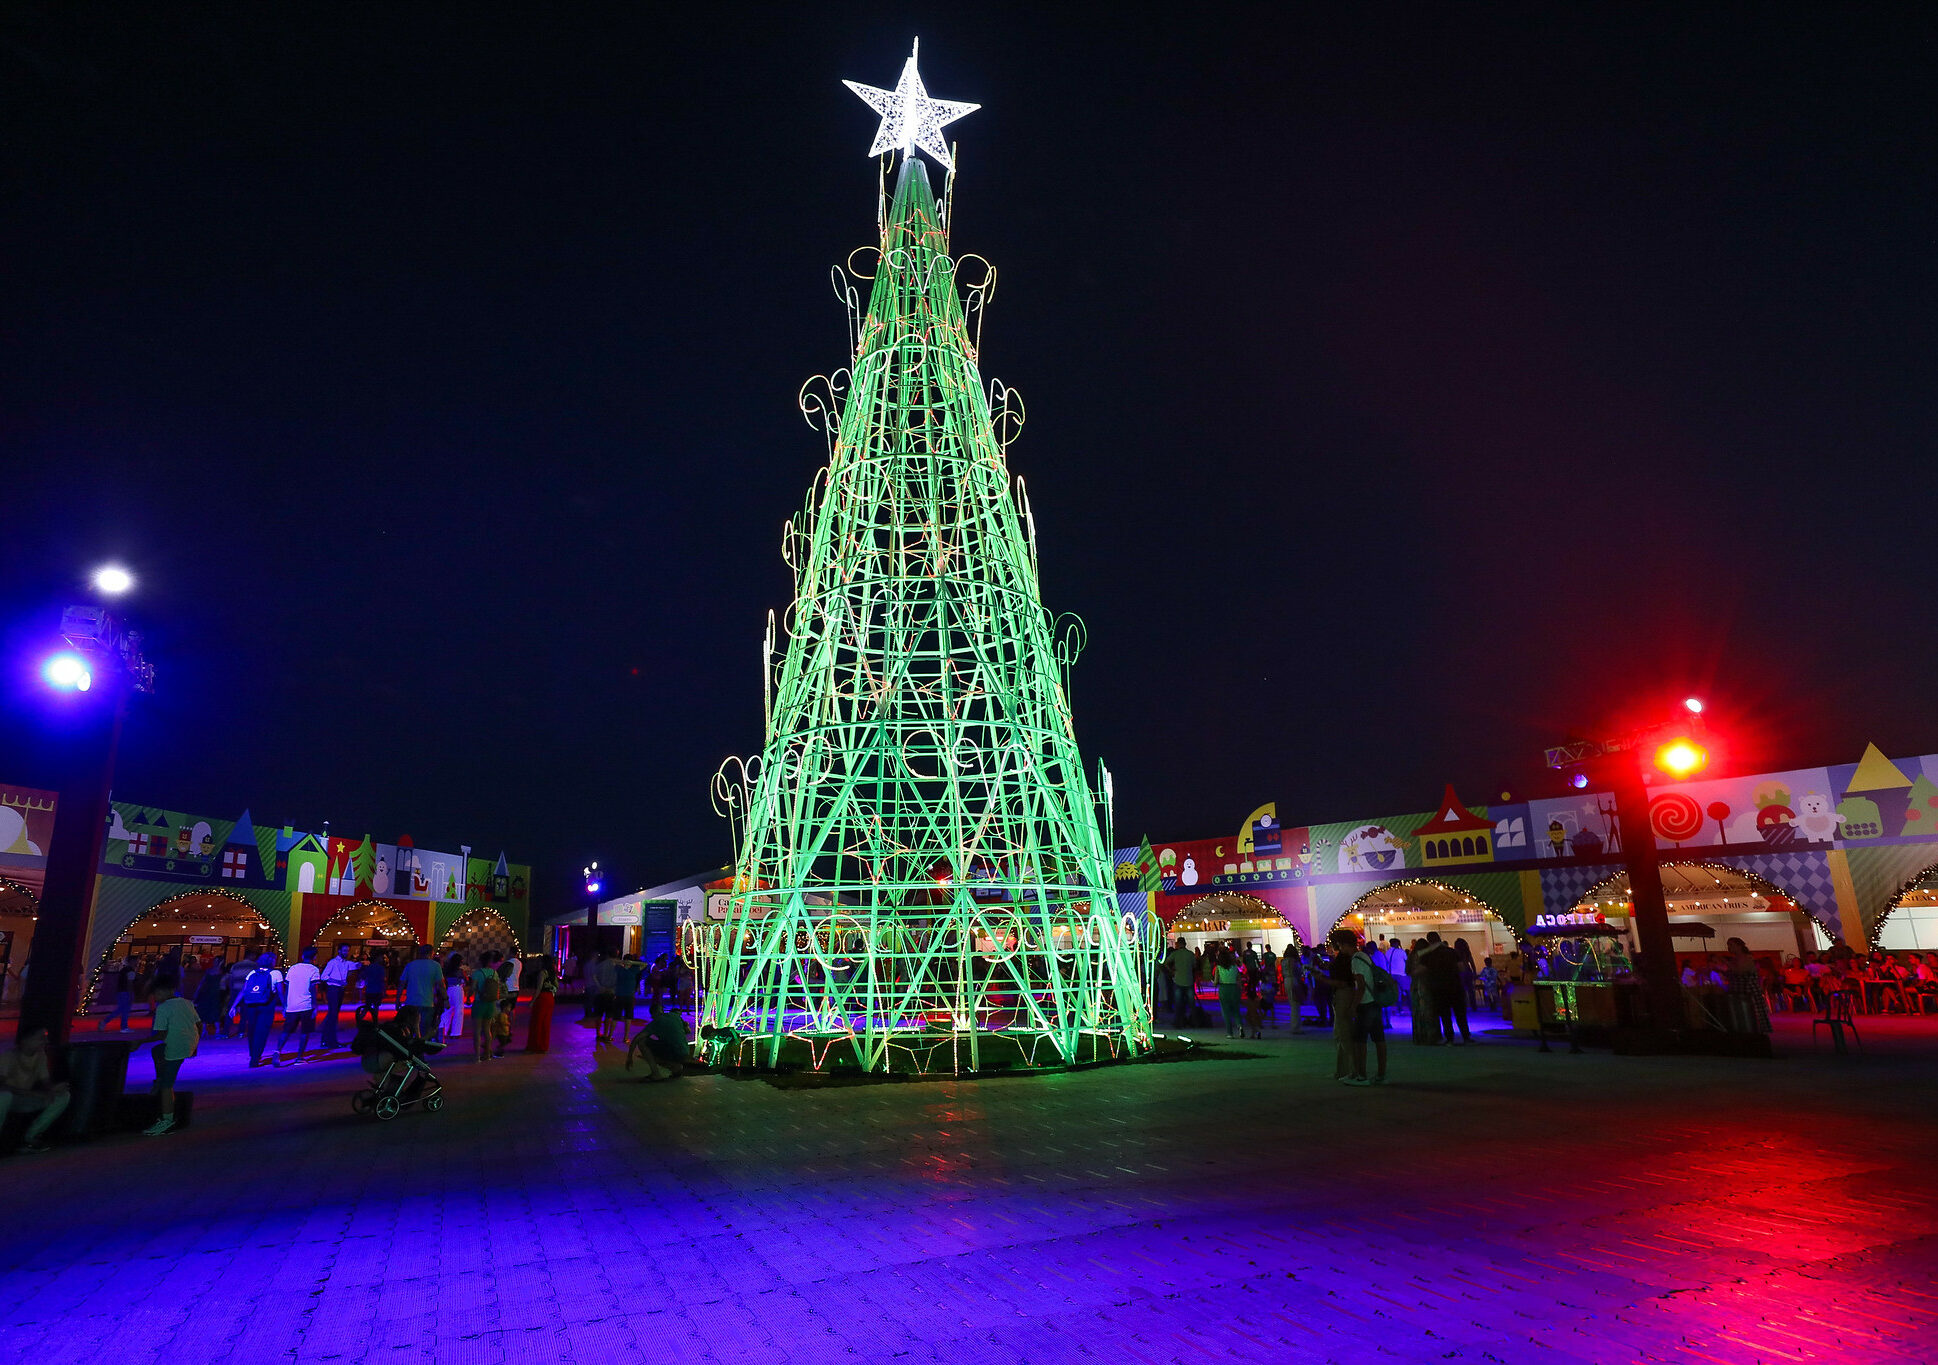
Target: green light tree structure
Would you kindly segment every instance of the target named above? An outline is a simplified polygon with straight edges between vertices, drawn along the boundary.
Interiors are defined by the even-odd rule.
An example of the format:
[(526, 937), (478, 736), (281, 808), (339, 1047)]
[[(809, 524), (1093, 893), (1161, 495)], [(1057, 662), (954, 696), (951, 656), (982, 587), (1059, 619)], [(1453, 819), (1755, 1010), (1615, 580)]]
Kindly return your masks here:
[[(851, 313), (852, 368), (803, 388), (802, 411), (830, 437), (830, 460), (784, 533), (783, 556), (796, 576), (777, 676), (773, 619), (766, 638), (767, 729), (759, 760), (723, 766), (715, 796), (735, 827), (735, 879), (726, 918), (697, 930), (691, 943), (707, 990), (701, 1024), (725, 1064), (929, 1073), (1067, 1065), (1133, 1056), (1152, 1047), (1147, 916), (1120, 912), (1112, 881), (1108, 771), (1091, 790), (1076, 741), (1066, 681), (1082, 637), (1073, 619), (1055, 632), (1039, 596), (1034, 524), (1020, 479), (1012, 492), (1004, 451), (1023, 420), (1020, 401), (998, 381), (986, 391), (976, 363), (981, 318), (995, 275), (981, 258), (949, 256), (948, 217), (954, 174), (938, 204), (922, 161), (904, 149), (891, 197), (884, 193), (879, 252), (834, 274)], [(872, 282), (865, 314), (856, 289)]]

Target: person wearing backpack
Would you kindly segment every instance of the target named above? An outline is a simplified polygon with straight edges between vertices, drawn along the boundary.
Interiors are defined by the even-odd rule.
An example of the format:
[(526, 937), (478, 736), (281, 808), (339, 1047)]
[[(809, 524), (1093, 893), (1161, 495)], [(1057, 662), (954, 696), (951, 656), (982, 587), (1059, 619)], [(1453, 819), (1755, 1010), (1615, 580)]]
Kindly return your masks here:
[[(1351, 968), (1354, 991), (1354, 1012), (1352, 1038), (1353, 1074), (1346, 1079), (1349, 1085), (1385, 1084), (1388, 1058), (1384, 1029), (1385, 1010), (1398, 1001), (1397, 984), (1391, 974), (1364, 949), (1356, 947), (1352, 952)], [(1377, 1072), (1369, 1080), (1366, 1070), (1368, 1041), (1373, 1044), (1377, 1062)]]
[(240, 1016), (243, 1034), (247, 1036), (252, 1068), (264, 1065), (263, 1056), (274, 1020), (279, 992), (283, 984), (283, 973), (275, 968), (275, 954), (266, 952), (258, 957), (255, 967), (248, 973), (236, 998), (235, 1013)]

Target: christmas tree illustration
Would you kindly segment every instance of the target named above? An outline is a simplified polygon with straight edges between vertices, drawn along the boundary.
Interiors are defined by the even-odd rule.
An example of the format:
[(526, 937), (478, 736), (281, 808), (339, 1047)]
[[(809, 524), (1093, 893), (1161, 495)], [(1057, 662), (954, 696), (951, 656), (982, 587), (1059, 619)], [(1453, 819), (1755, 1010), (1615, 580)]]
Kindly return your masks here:
[[(1134, 1055), (1151, 1046), (1145, 919), (1120, 913), (1112, 885), (1107, 772), (1091, 788), (1076, 741), (1066, 680), (1081, 634), (1055, 631), (1039, 597), (1034, 526), (1020, 483), (1012, 489), (1004, 447), (1021, 422), (1021, 403), (998, 383), (986, 390), (976, 362), (981, 312), (994, 277), (985, 263), (948, 254), (953, 159), (939, 129), (978, 106), (929, 99), (911, 56), (894, 91), (848, 84), (883, 117), (871, 155), (885, 154), (879, 251), (837, 278), (851, 308), (853, 366), (803, 390), (803, 411), (830, 436), (830, 459), (783, 537), (797, 592), (780, 633), (768, 626), (766, 739), (758, 760), (724, 767), (715, 792), (736, 830), (735, 882), (726, 915), (693, 941), (708, 990), (701, 1023), (714, 1055), (727, 1063), (920, 1072), (1059, 1065)], [(952, 173), (938, 202), (918, 147)]]

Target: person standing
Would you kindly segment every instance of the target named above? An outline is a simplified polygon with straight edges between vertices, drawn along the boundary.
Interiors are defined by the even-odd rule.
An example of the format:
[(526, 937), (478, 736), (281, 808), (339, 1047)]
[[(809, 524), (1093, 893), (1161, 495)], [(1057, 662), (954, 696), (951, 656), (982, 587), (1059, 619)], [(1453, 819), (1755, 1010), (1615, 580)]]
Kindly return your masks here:
[(1227, 947), (1219, 950), (1214, 969), (1214, 976), (1222, 1020), (1229, 1038), (1237, 1037), (1242, 1020), (1241, 984), (1239, 958)]
[(263, 1054), (268, 1044), (284, 974), (275, 967), (275, 954), (266, 951), (257, 958), (254, 968), (249, 971), (235, 1000), (234, 1011), (239, 1018), (242, 1032), (247, 1039), (252, 1068), (265, 1064)]
[(1416, 939), (1406, 961), (1409, 985), (1407, 991), (1411, 1022), (1411, 1041), (1418, 1046), (1436, 1045), (1440, 1042), (1437, 1018), (1433, 1010), (1432, 995), (1424, 975), (1426, 968), (1424, 957), (1427, 946), (1426, 939)]
[[(1447, 1045), (1465, 1045), (1471, 1042), (1457, 954), (1442, 939), (1437, 930), (1427, 934), (1427, 947), (1423, 957), (1423, 976), (1430, 991), (1434, 1013), (1439, 1023), (1441, 1041)], [(1457, 1021), (1459, 1036), (1455, 1034)]]
[[(1353, 1072), (1348, 1079), (1349, 1085), (1385, 1084), (1388, 1058), (1384, 1033), (1385, 1003), (1380, 999), (1379, 978), (1386, 973), (1384, 967), (1376, 964), (1368, 950), (1355, 951), (1350, 960), (1354, 991), (1352, 1048)], [(1378, 1069), (1370, 1078), (1367, 1073), (1367, 1052), (1369, 1040), (1375, 1050)]]
[(1767, 1002), (1757, 961), (1741, 937), (1732, 937), (1727, 942), (1726, 979), (1731, 1028), (1739, 1032), (1756, 1032), (1767, 1033), (1772, 1031)]
[(175, 993), (175, 978), (166, 970), (155, 978), (153, 1025), (156, 1040), (151, 1052), (155, 1073), (152, 1091), (157, 1097), (159, 1109), (157, 1120), (143, 1131), (146, 1136), (162, 1136), (173, 1130), (175, 1123), (175, 1083), (183, 1062), (199, 1052), (200, 1020), (196, 1008)]
[(443, 971), (434, 958), (432, 944), (417, 944), (413, 958), (403, 969), (399, 979), (400, 1002), (398, 1012), (399, 1028), (421, 1039), (432, 1040), (440, 1012), (446, 1007)]
[(52, 1083), (48, 1057), (48, 1034), (46, 1028), (32, 1027), (18, 1035), (14, 1049), (0, 1057), (0, 1125), (11, 1111), (38, 1114), (27, 1128), (20, 1149), (24, 1152), (41, 1152), (48, 1149), (41, 1139), (70, 1104), (71, 1095), (68, 1082)]
[(228, 965), (218, 962), (205, 971), (195, 998), (195, 1006), (203, 1036), (214, 1037), (222, 1021)]
[(592, 1001), (591, 1015), (599, 1043), (604, 1043), (609, 1038), (611, 1021), (615, 1007), (615, 987), (617, 976), (617, 961), (602, 948), (596, 956), (588, 976), (588, 993)]
[(1353, 1022), (1357, 993), (1351, 960), (1357, 950), (1358, 938), (1350, 928), (1333, 930), (1330, 938), (1332, 956), (1327, 968), (1326, 990), (1330, 999), (1330, 1012), (1335, 1048), (1335, 1078), (1343, 1080), (1353, 1075)]
[(375, 950), (370, 950), (358, 973), (361, 990), (359, 1016), (367, 1011), (373, 1021), (380, 1017), (381, 1008), (386, 996), (386, 971), (382, 956)]
[[(139, 974), (137, 964), (131, 955), (123, 958), (115, 972), (115, 1015), (119, 1030), (124, 1032), (128, 1030), (137, 978)], [(101, 1027), (104, 1032), (107, 1026), (105, 1019)]]
[(485, 953), (472, 976), (472, 1022), (474, 1041), (474, 1060), (481, 1062), (491, 1058), (492, 1022), (502, 996), (503, 980), (495, 969), (495, 953)]
[(533, 1002), (528, 1029), (526, 1052), (544, 1053), (549, 1050), (549, 1041), (558, 983), (550, 958), (542, 956), (537, 959), (531, 975)]
[(338, 1035), (339, 1015), (345, 993), (352, 976), (354, 964), (350, 957), (348, 943), (339, 942), (332, 957), (322, 970), (321, 978), (324, 994), (324, 1016), (322, 1028), (321, 1047), (327, 1051), (335, 1050), (339, 1045)]
[(287, 972), (283, 985), (283, 1003), (284, 1027), (274, 1055), (273, 1065), (282, 1065), (282, 1055), (292, 1036), (300, 1030), (298, 1058), (307, 1050), (315, 1024), (317, 987), (321, 973), (314, 963), (315, 950), (314, 946), (301, 949), (297, 960)]
[(462, 1036), (464, 1030), (466, 981), (461, 953), (454, 951), (446, 957), (442, 968), (446, 1002), (445, 1009), (439, 1023), (438, 1038), (447, 1042)]
[(1186, 945), (1183, 936), (1178, 936), (1166, 960), (1170, 993), (1170, 1002), (1174, 1012), (1174, 1022), (1179, 1027), (1185, 1027), (1190, 1022), (1190, 1010), (1195, 1001), (1196, 957)]
[(1408, 972), (1408, 954), (1397, 933), (1388, 943), (1384, 956), (1374, 958), (1393, 979), (1400, 992), (1399, 1005), (1410, 1007), (1410, 978)]

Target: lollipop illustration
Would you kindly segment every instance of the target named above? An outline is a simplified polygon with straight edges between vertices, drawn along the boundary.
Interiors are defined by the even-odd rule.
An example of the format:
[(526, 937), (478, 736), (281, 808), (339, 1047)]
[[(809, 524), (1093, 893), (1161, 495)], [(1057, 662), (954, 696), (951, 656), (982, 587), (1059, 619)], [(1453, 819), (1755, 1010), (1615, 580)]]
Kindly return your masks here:
[(1725, 802), (1719, 800), (1710, 803), (1707, 808), (1707, 815), (1717, 823), (1719, 834), (1718, 839), (1719, 843), (1728, 843), (1727, 836), (1724, 823), (1731, 813), (1731, 807)]
[(1656, 836), (1678, 846), (1694, 837), (1702, 829), (1704, 814), (1702, 807), (1686, 793), (1670, 792), (1657, 797), (1650, 802), (1648, 810), (1651, 827)]

